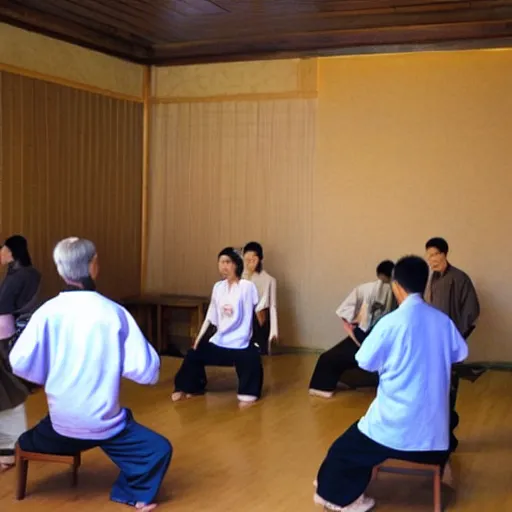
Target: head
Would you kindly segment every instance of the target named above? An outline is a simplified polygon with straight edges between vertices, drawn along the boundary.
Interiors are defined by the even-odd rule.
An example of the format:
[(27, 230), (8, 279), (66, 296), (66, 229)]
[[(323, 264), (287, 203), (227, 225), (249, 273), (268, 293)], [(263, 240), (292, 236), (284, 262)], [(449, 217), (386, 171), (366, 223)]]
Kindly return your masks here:
[(394, 266), (395, 266), (393, 262), (389, 260), (385, 260), (380, 263), (377, 267), (376, 272), (378, 279), (385, 283), (390, 283), (392, 277)]
[(263, 268), (263, 250), (261, 245), (257, 242), (250, 242), (246, 244), (243, 250), (244, 260), (244, 265), (246, 270), (251, 273), (255, 272), (260, 273)]
[(407, 256), (400, 259), (396, 264), (394, 268), (392, 282), (392, 289), (396, 299), (399, 304), (403, 302), (409, 295), (415, 294), (419, 294), (423, 295), (425, 291), (429, 276), (429, 271), (428, 266), (423, 258), (416, 256)]
[(91, 279), (96, 281), (99, 271), (99, 267), (97, 254), (95, 246), (91, 241), (75, 237), (70, 237), (59, 242), (56, 246), (53, 253), (53, 258), (59, 274), (66, 283), (73, 285), (81, 285)]
[(219, 272), (224, 279), (232, 280), (241, 278), (243, 271), (243, 261), (241, 257), (236, 250), (232, 247), (227, 247), (220, 252), (218, 256), (218, 264)]
[(437, 272), (444, 272), (448, 264), (447, 257), (449, 248), (448, 244), (445, 239), (439, 237), (435, 237), (428, 240), (425, 246), (426, 251), (426, 255), (427, 261), (432, 271)]
[(0, 250), (0, 261), (2, 265), (4, 265), (15, 262), (24, 267), (28, 267), (32, 265), (31, 257), (29, 253), (27, 240), (22, 235), (15, 235), (6, 239)]

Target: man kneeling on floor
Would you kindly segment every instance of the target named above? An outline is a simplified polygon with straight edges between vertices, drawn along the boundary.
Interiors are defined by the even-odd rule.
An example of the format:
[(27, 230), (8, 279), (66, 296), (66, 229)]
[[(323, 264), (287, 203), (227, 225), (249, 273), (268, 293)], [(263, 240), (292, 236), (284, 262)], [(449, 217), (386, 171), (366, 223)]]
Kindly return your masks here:
[(37, 426), (23, 434), (17, 443), (23, 451), (63, 455), (70, 455), (99, 446), (121, 470), (111, 492), (111, 499), (116, 502), (132, 506), (143, 512), (148, 512), (156, 507), (155, 498), (169, 466), (173, 450), (168, 440), (136, 422), (130, 410), (122, 408), (118, 401), (121, 377), (148, 385), (158, 382), (160, 363), (158, 355), (143, 336), (135, 321), (125, 309), (95, 291), (95, 282), (98, 272), (98, 261), (94, 244), (86, 239), (69, 238), (59, 242), (54, 251), (54, 260), (59, 274), (67, 284), (66, 290), (36, 311), (11, 352), (10, 361), (15, 375), (44, 387), (48, 398), (49, 414)]
[(323, 505), (328, 511), (365, 512), (373, 508), (374, 500), (365, 496), (364, 492), (370, 481), (373, 467), (391, 458), (421, 463), (445, 465), (449, 455), (449, 399), (451, 368), (452, 364), (465, 360), (469, 349), (454, 323), (443, 313), (425, 303), (422, 298), (428, 279), (429, 271), (424, 259), (414, 256), (401, 258), (394, 268), (392, 288), (400, 307), (380, 320), (367, 338), (356, 355), (359, 366), (365, 370), (379, 373), (378, 394), (364, 417), (352, 426), (334, 442), (320, 468), (317, 478), (317, 492), (314, 497), (315, 503)]

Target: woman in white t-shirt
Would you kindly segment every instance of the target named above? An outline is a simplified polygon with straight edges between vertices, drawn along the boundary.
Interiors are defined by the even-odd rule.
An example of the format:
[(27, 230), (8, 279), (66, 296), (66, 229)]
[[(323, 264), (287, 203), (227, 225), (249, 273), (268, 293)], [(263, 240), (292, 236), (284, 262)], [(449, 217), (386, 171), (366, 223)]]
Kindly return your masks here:
[(276, 291), (277, 284), (276, 279), (266, 272), (263, 268), (263, 247), (257, 242), (250, 242), (243, 248), (244, 260), (244, 271), (243, 278), (252, 281), (255, 285), (258, 291), (259, 300), (255, 310), (256, 318), (254, 324), (253, 341), (260, 347), (261, 353), (265, 355), (271, 353), (271, 344), (277, 340), (278, 336), (278, 329)]
[[(223, 279), (214, 285), (210, 304), (205, 321), (192, 348), (188, 352), (175, 378), (175, 390), (171, 397), (173, 401), (204, 393), (206, 386), (205, 366), (234, 366), (239, 379), (238, 394), (239, 401), (245, 403), (253, 402), (260, 398), (263, 381), (263, 367), (258, 347), (251, 343), (254, 311), (258, 301), (258, 293), (255, 285), (251, 282), (241, 278), (243, 270), (243, 260), (233, 248), (229, 247), (220, 252), (218, 256), (219, 272)], [(206, 341), (199, 343), (211, 325), (215, 327), (215, 333)]]

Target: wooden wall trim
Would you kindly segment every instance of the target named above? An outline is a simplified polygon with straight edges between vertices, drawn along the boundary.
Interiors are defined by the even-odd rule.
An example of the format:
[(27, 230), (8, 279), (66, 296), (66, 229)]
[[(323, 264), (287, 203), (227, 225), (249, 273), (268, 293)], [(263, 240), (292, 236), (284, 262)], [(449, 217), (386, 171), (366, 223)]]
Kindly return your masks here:
[(148, 205), (149, 183), (150, 155), (151, 139), (150, 141), (151, 107), (151, 67), (147, 65), (144, 69), (143, 84), (143, 143), (142, 154), (143, 158), (142, 165), (142, 200), (141, 223), (141, 271), (140, 275), (141, 279), (140, 290), (142, 294), (146, 286), (147, 262), (148, 236)]
[(46, 74), (0, 62), (0, 71), (4, 71), (9, 73), (56, 84), (67, 87), (105, 96), (107, 97), (134, 102), (142, 103), (144, 98), (125, 94), (78, 82), (64, 78)]
[(242, 101), (261, 101), (278, 100), (301, 99), (316, 99), (319, 94), (315, 91), (294, 91), (292, 92), (262, 93), (245, 93), (210, 96), (172, 97), (157, 97), (151, 98), (151, 103), (156, 104), (185, 103), (206, 103), (219, 102)]

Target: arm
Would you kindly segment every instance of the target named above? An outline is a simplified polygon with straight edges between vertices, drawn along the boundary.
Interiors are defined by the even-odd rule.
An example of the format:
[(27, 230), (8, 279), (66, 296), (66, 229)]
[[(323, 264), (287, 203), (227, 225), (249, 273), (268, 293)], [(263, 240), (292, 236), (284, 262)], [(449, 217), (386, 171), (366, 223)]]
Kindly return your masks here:
[(477, 321), (480, 314), (480, 307), (477, 293), (471, 280), (468, 276), (462, 284), (460, 292), (460, 298), (461, 324), (459, 327), (462, 334), (466, 337), (471, 333)]
[(16, 297), (19, 295), (20, 289), (18, 280), (12, 276), (8, 275), (1, 284), (0, 289), (0, 315), (10, 314), (14, 314), (16, 307)]
[(338, 308), (336, 311), (336, 315), (342, 319), (350, 323), (354, 322), (358, 313), (359, 307), (359, 303), (357, 289), (358, 288), (354, 288), (351, 292)]
[(380, 372), (383, 368), (387, 359), (389, 351), (389, 344), (392, 338), (387, 327), (387, 322), (381, 321), (377, 323), (365, 340), (356, 354), (356, 360), (360, 368), (370, 372)]
[(124, 318), (122, 319), (121, 340), (123, 347), (123, 361), (122, 376), (139, 384), (146, 385), (152, 385), (157, 383), (159, 378), (160, 362), (160, 358), (155, 350), (146, 339), (132, 316), (124, 309)]
[(451, 326), (451, 356), (452, 364), (460, 363), (465, 360), (468, 356), (468, 346), (466, 342), (460, 333), (456, 325), (450, 320)]
[(38, 385), (44, 386), (48, 377), (49, 359), (48, 346), (46, 338), (46, 321), (41, 311), (37, 311), (32, 317), (14, 346), (10, 354), (9, 359), (13, 372), (16, 376)]
[(244, 306), (244, 314), (252, 317), (255, 313), (256, 307), (259, 301), (258, 292), (256, 287), (253, 283), (249, 281), (250, 285), (247, 290), (248, 297), (243, 301)]
[(278, 329), (277, 306), (276, 293), (277, 283), (275, 278), (272, 278), (270, 288), (270, 326), (269, 341), (276, 340), (278, 337), (279, 332)]
[(207, 312), (206, 317), (196, 338), (193, 344), (194, 351), (198, 346), (202, 338), (207, 331), (210, 325), (218, 326), (216, 296), (216, 286), (214, 286), (210, 303)]

